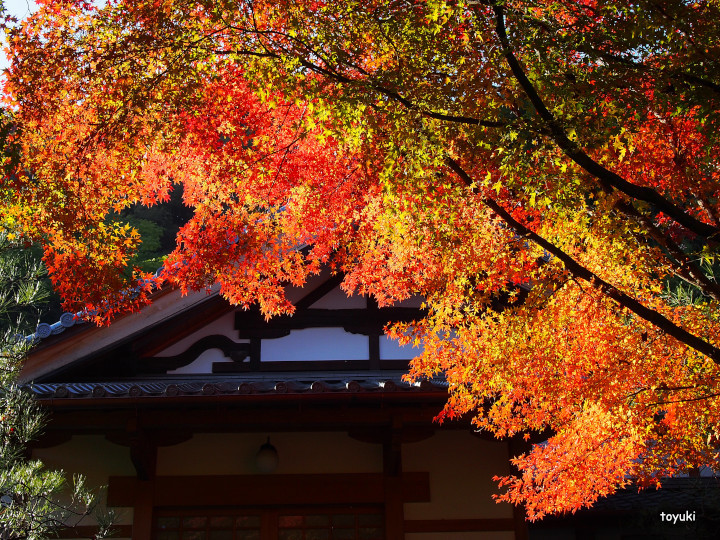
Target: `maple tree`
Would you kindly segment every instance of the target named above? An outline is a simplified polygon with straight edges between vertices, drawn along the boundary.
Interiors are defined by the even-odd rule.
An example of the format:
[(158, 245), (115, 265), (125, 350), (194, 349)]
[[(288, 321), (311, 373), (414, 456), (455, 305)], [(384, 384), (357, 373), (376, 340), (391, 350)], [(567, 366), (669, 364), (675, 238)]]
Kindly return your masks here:
[[(720, 7), (715, 1), (409, 1), (111, 1), (100, 9), (85, 1), (45, 0), (39, 11), (10, 34), (12, 63), (4, 90), (17, 127), (7, 135), (23, 160), (7, 160), (1, 195), (5, 219), (45, 245), (45, 261), (56, 286), (73, 309), (86, 308), (100, 323), (147, 302), (154, 285), (163, 282), (194, 290), (218, 282), (229, 301), (244, 306), (257, 302), (268, 316), (293, 310), (282, 291), (286, 283), (299, 285), (324, 265), (344, 274), (345, 291), (374, 295), (382, 306), (418, 294), (427, 299), (425, 319), (389, 329), (401, 341), (424, 345), (424, 353), (413, 361), (410, 378), (445, 374), (451, 393), (441, 419), (470, 413), (476, 426), (500, 437), (538, 432), (548, 439), (514, 461), (519, 474), (498, 479), (506, 489), (499, 500), (525, 504), (530, 518), (580, 508), (637, 478), (641, 485), (718, 460), (720, 329), (716, 264), (720, 227), (717, 151), (720, 103)], [(136, 231), (112, 217), (125, 207), (163, 202), (178, 184), (194, 213), (157, 279), (126, 266), (141, 241)]]

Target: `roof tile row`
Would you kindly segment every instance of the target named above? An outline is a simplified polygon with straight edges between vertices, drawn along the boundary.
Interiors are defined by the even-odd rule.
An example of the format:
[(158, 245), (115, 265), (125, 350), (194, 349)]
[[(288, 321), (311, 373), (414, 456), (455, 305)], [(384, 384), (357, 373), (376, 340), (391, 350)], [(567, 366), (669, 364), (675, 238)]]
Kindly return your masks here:
[(416, 391), (442, 393), (447, 392), (447, 382), (440, 380), (426, 380), (416, 383), (408, 383), (397, 377), (338, 379), (336, 374), (333, 379), (313, 378), (298, 378), (279, 377), (256, 380), (179, 380), (118, 382), (60, 383), (30, 384), (26, 386), (39, 398), (68, 398), (157, 397), (224, 395), (272, 394), (343, 393), (378, 392), (409, 392)]

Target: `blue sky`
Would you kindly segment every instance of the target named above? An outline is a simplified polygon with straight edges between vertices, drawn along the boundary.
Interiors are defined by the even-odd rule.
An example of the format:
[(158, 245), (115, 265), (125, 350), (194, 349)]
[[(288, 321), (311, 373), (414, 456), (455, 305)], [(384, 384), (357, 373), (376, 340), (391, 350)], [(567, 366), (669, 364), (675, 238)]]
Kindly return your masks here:
[(7, 12), (19, 18), (23, 18), (36, 8), (35, 2), (32, 0), (4, 0), (5, 7)]
[[(5, 9), (6, 13), (14, 16), (19, 19), (24, 18), (37, 8), (34, 0), (4, 0)], [(8, 62), (3, 51), (0, 55), (0, 71), (8, 66)], [(2, 38), (2, 44), (4, 48), (5, 43), (4, 36)]]

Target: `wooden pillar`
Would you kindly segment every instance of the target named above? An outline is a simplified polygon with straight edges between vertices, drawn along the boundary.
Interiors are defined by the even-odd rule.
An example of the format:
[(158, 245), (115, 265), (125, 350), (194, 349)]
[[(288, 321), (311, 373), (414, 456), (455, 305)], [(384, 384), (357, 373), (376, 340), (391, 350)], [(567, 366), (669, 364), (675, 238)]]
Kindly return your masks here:
[(256, 371), (260, 370), (261, 356), (261, 348), (262, 340), (259, 338), (251, 338), (249, 346), (249, 363), (251, 371)]
[(133, 436), (130, 442), (130, 454), (131, 460), (135, 468), (138, 479), (145, 481), (153, 479), (155, 475), (157, 456), (157, 446), (150, 441), (141, 431)]
[(399, 420), (393, 418), (393, 426), (388, 432), (383, 445), (383, 459), (385, 518), (385, 540), (404, 540), (404, 512), (402, 476), (402, 432)]
[(152, 535), (152, 524), (154, 503), (157, 456), (157, 445), (147, 432), (141, 428), (141, 423), (137, 417), (129, 422), (127, 427), (129, 447), (131, 460), (136, 470), (137, 480), (135, 490), (133, 520), (133, 540), (150, 540)]
[(151, 540), (152, 532), (152, 523), (154, 500), (155, 482), (154, 478), (150, 480), (137, 480), (135, 494), (132, 533), (133, 540)]
[(136, 471), (133, 488), (129, 488), (121, 502), (109, 500), (114, 494), (108, 489), (108, 504), (112, 506), (133, 506), (132, 540), (150, 540), (152, 535), (153, 513), (156, 497), (156, 476), (158, 447), (174, 445), (189, 440), (192, 436), (192, 431), (169, 431), (164, 433), (150, 432), (143, 428), (142, 419), (137, 415), (128, 420), (125, 431), (117, 433), (113, 432), (106, 435), (107, 440), (127, 447), (131, 461)]

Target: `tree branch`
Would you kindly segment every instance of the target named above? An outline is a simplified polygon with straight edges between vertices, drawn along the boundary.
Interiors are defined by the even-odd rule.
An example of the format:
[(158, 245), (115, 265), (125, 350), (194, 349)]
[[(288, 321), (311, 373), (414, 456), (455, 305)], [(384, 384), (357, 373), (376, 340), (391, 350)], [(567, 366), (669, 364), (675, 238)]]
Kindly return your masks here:
[[(420, 112), (424, 116), (435, 119), (485, 127), (504, 127), (508, 122), (485, 120), (481, 120), (473, 117), (449, 115), (421, 108), (397, 92), (376, 84), (370, 84), (370, 88), (387, 97), (401, 104), (410, 110), (415, 110)], [(321, 67), (301, 57), (298, 57), (299, 62), (305, 67), (319, 73), (332, 78), (339, 82), (348, 83), (357, 83), (358, 81)]]
[[(420, 107), (396, 91), (374, 83), (370, 82), (371, 74), (364, 71), (357, 66), (349, 66), (363, 73), (367, 78), (371, 89), (401, 104), (410, 110), (418, 111), (424, 116), (439, 120), (485, 127), (503, 127), (507, 125), (506, 121), (483, 120), (469, 116), (446, 114)], [(306, 58), (294, 46), (289, 50), (281, 46), (285, 54), (294, 55), (301, 65), (317, 73), (333, 79), (338, 82), (349, 84), (356, 84), (362, 82), (342, 74), (338, 70), (320, 66)], [(299, 45), (299, 48), (322, 59), (325, 64), (329, 65), (328, 61), (323, 59), (321, 55), (301, 39), (279, 32), (273, 31), (272, 34), (278, 34)], [(280, 54), (268, 52), (262, 56), (280, 58)], [(260, 36), (268, 33), (255, 29)], [(235, 51), (235, 54), (244, 54), (244, 51)], [(258, 53), (248, 53), (258, 57)], [(230, 51), (222, 51), (227, 54)]]
[[(582, 50), (591, 52), (603, 59), (638, 71), (646, 72), (654, 70), (662, 75), (664, 71), (660, 68), (655, 68), (622, 56), (605, 51), (589, 48), (583, 48)], [(720, 94), (720, 85), (710, 80), (688, 73), (679, 71), (669, 73), (669, 78), (704, 87)]]
[[(567, 270), (575, 277), (587, 282), (594, 288), (635, 314), (686, 345), (707, 356), (716, 363), (720, 365), (720, 349), (683, 329), (656, 311), (646, 307), (638, 301), (624, 293), (592, 272), (552, 243), (534, 232), (516, 220), (495, 200), (488, 198), (484, 198), (483, 203), (492, 210), (512, 229), (519, 235), (531, 241), (539, 246), (562, 262)], [(472, 179), (457, 161), (449, 157), (445, 161), (446, 165), (456, 173), (469, 188), (474, 184)]]
[(656, 242), (661, 246), (665, 248), (672, 257), (671, 261), (677, 270), (679, 276), (698, 288), (704, 293), (717, 301), (720, 301), (720, 286), (716, 283), (709, 279), (669, 236), (663, 234), (651, 221), (648, 217), (643, 215), (639, 212), (631, 205), (624, 201), (618, 201), (615, 206), (622, 213), (639, 223)]
[(604, 167), (595, 161), (570, 140), (551, 112), (547, 108), (512, 51), (505, 25), (505, 17), (503, 7), (494, 2), (493, 7), (496, 18), (495, 30), (504, 49), (504, 56), (510, 67), (511, 71), (539, 115), (549, 128), (551, 137), (561, 150), (574, 162), (601, 182), (610, 186), (633, 198), (650, 203), (690, 231), (706, 239), (715, 235), (720, 236), (720, 229), (698, 220), (665, 198), (652, 188), (639, 186), (629, 182), (620, 176)]

